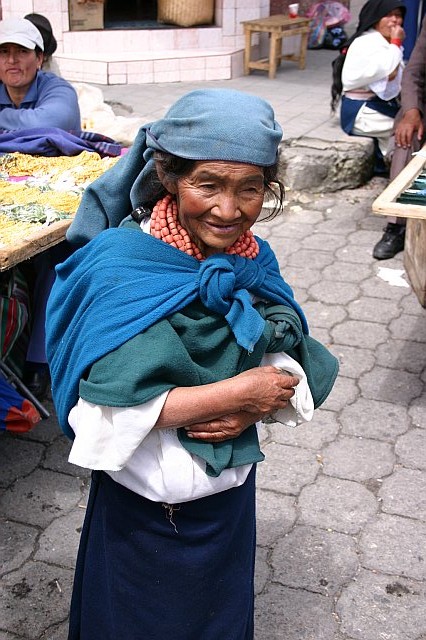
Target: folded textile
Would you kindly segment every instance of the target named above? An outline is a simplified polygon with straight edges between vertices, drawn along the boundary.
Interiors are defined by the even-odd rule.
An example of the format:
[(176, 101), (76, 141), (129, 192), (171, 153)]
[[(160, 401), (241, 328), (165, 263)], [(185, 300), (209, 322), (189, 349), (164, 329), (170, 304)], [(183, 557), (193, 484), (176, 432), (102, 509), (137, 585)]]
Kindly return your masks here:
[(54, 156), (69, 156), (76, 155), (84, 151), (95, 151), (102, 156), (119, 156), (121, 152), (121, 145), (109, 138), (98, 133), (85, 131), (72, 133), (55, 127), (49, 128), (33, 128), (8, 131), (0, 129), (0, 153), (18, 152), (35, 155)]

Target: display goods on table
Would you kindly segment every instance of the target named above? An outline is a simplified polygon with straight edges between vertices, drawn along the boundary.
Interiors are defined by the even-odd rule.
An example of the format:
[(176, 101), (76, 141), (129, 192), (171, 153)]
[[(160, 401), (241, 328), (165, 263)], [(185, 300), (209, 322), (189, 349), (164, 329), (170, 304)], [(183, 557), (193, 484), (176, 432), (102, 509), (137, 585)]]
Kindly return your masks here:
[(11, 153), (0, 156), (0, 271), (4, 271), (62, 241), (76, 211), (85, 188), (118, 160), (118, 157), (103, 157), (95, 152), (84, 151), (75, 156), (45, 157), (19, 153)]

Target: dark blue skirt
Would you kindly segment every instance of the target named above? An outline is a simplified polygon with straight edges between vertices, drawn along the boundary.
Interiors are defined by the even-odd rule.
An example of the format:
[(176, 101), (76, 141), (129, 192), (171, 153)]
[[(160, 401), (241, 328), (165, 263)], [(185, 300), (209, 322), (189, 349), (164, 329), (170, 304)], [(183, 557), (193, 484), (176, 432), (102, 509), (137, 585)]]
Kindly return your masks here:
[(69, 640), (253, 640), (255, 533), (255, 467), (243, 486), (225, 491), (212, 496), (172, 506), (152, 502), (119, 485), (103, 472), (93, 472), (90, 496), (79, 548), (71, 607)]

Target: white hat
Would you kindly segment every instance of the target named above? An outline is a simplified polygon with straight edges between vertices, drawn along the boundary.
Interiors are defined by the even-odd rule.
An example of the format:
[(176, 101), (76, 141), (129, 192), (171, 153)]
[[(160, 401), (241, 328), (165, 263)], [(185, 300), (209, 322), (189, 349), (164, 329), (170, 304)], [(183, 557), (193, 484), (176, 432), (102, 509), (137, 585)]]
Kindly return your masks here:
[(9, 18), (4, 20), (0, 21), (0, 44), (10, 43), (20, 45), (26, 48), (34, 50), (37, 45), (43, 52), (44, 48), (43, 40), (40, 32), (30, 21), (23, 18)]

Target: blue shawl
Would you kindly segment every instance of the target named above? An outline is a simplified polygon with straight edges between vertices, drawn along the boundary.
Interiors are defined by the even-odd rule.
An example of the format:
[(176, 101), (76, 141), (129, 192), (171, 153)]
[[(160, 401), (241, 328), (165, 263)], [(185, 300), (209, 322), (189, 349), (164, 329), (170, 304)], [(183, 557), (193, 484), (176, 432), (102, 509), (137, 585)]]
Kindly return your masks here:
[(309, 333), (306, 320), (288, 284), (282, 278), (276, 258), (268, 243), (257, 238), (260, 249), (258, 258), (251, 260), (234, 255), (217, 254), (201, 262), (137, 229), (115, 228), (103, 232), (57, 267), (57, 277), (47, 306), (46, 345), (52, 380), (52, 393), (60, 426), (71, 439), (74, 435), (68, 423), (69, 411), (77, 403), (79, 382), (91, 365), (158, 321), (182, 309), (198, 297), (208, 309), (224, 316), (229, 324), (239, 345), (250, 352), (262, 335), (265, 322), (252, 305), (250, 293), (262, 299), (292, 307), (301, 319), (304, 332)]

